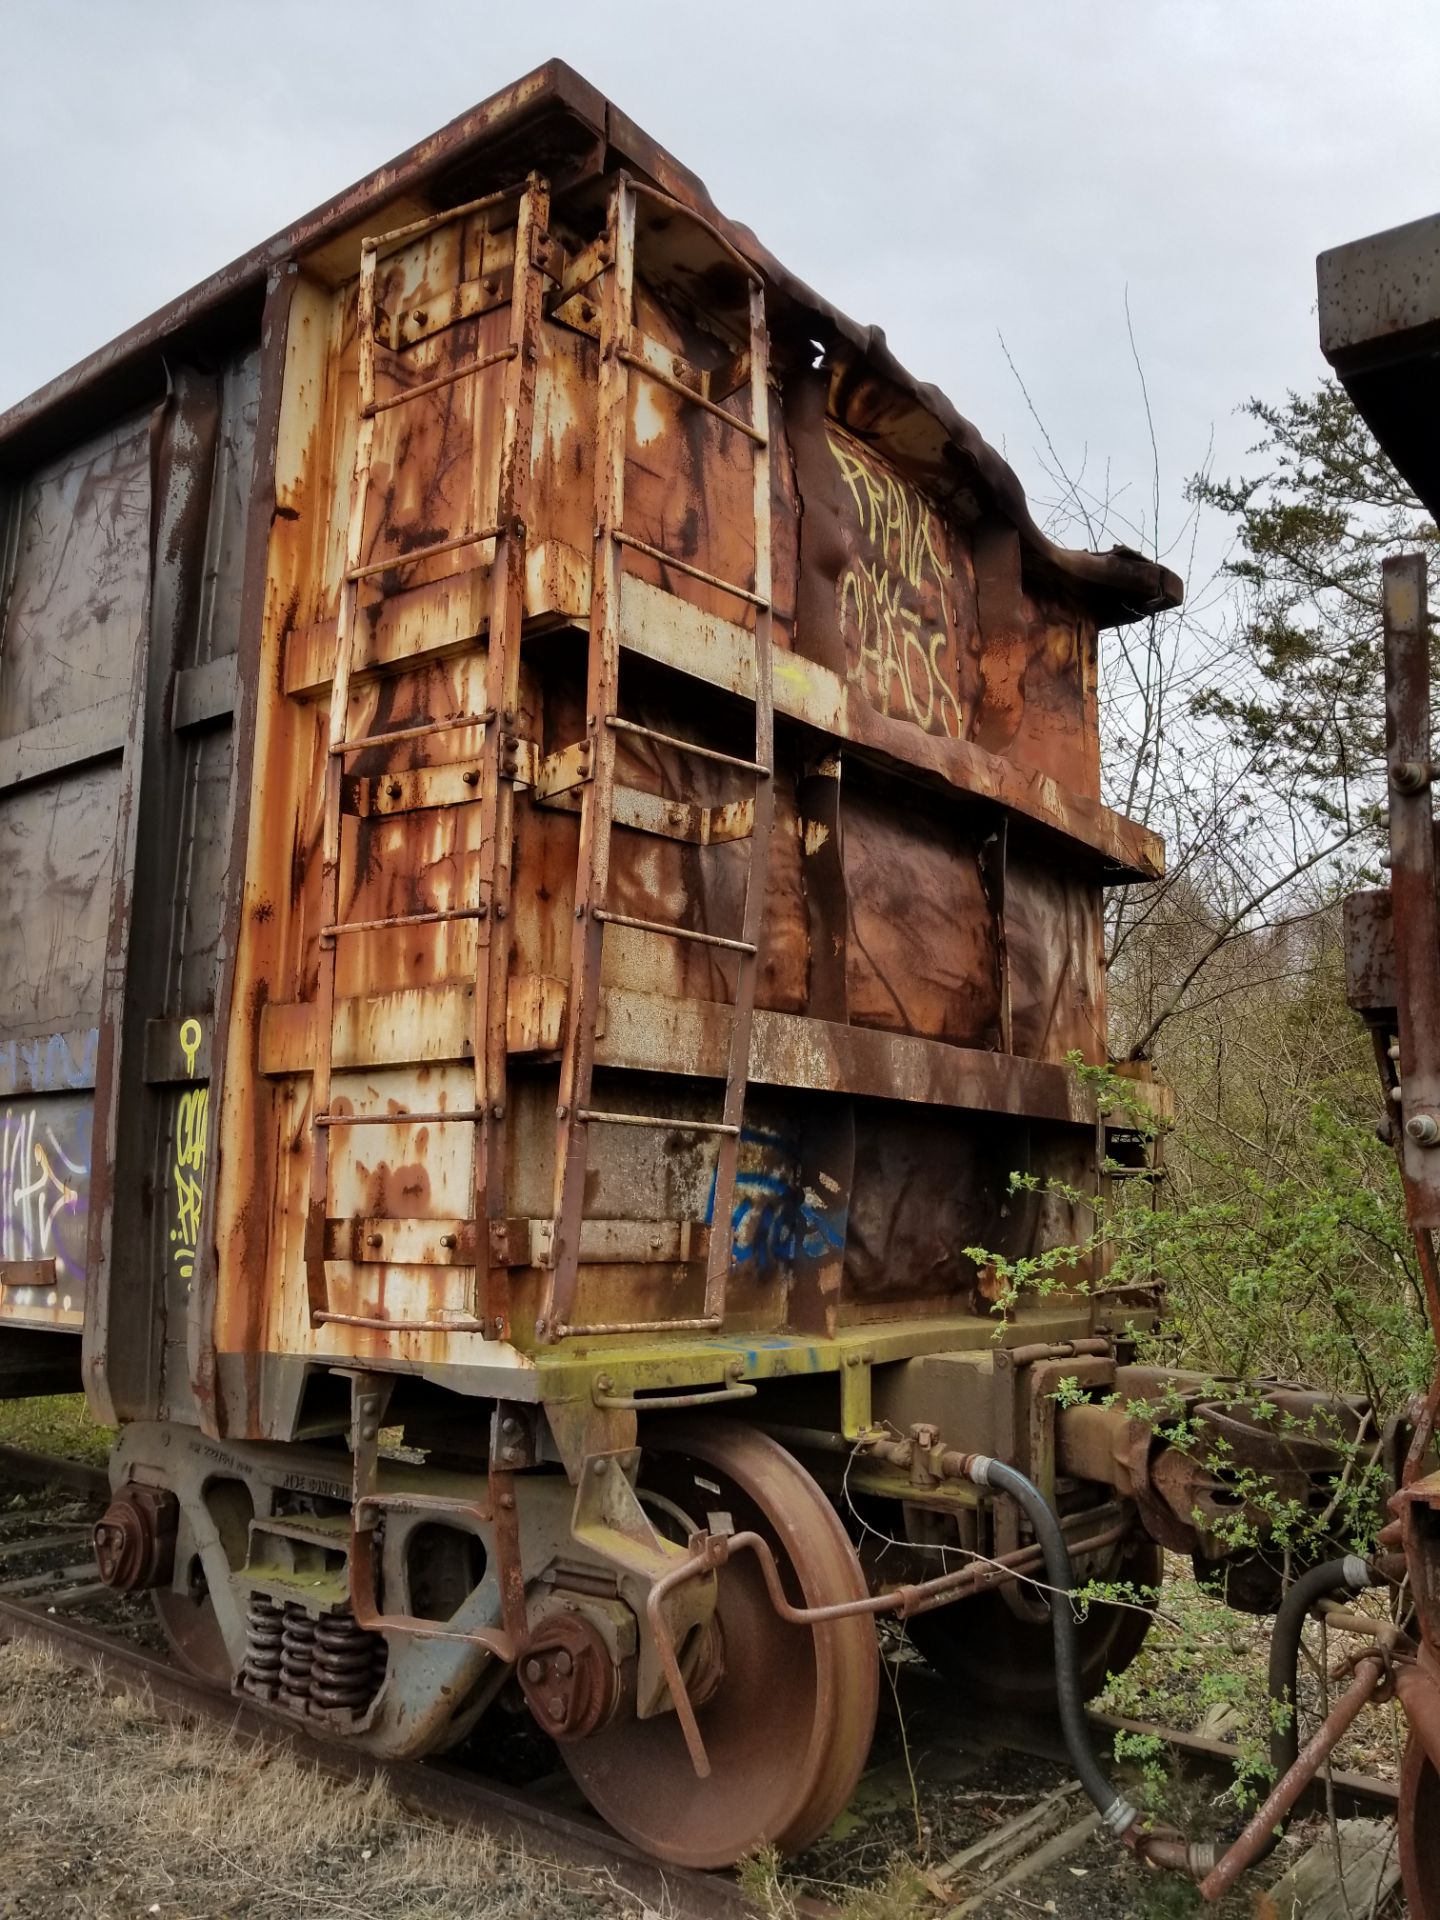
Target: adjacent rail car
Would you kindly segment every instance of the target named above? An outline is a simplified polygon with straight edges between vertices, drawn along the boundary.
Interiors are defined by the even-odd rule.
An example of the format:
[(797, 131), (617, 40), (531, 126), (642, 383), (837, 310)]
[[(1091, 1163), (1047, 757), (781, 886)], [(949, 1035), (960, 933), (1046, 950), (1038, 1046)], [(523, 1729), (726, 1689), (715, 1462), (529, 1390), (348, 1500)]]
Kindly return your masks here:
[[(951, 406), (715, 209), (699, 182), (573, 72), (554, 62), (465, 115), (0, 418), (6, 529), (0, 659), (0, 1366), (12, 1392), (80, 1374), (95, 1413), (120, 1427), (100, 1564), (115, 1585), (150, 1589), (183, 1662), (311, 1725), (395, 1755), (452, 1745), (516, 1686), (598, 1810), (654, 1852), (703, 1865), (813, 1838), (843, 1804), (865, 1756), (876, 1706), (875, 1613), (913, 1613), (917, 1638), (986, 1700), (1053, 1691), (1047, 1614), (1016, 1578), (1043, 1557), (1032, 1520), (963, 1465), (994, 1455), (1044, 1490), (1081, 1573), (1154, 1577), (1160, 1542), (1203, 1549), (1204, 1475), (1110, 1403), (1157, 1389), (1125, 1349), (1154, 1303), (1079, 1289), (1006, 1303), (992, 1262), (1084, 1237), (1085, 1206), (1126, 1153), (1082, 1068), (1105, 1060), (1102, 889), (1161, 871), (1159, 842), (1100, 802), (1095, 668), (1100, 631), (1176, 604), (1179, 581), (1136, 553), (1065, 551), (1036, 528), (1013, 473)], [(1135, 1615), (1093, 1610), (1081, 1634), (1085, 1679), (1133, 1653)]]
[[(1381, 590), (1385, 683), (1389, 885), (1345, 901), (1347, 996), (1372, 1033), (1386, 1109), (1381, 1128), (1395, 1149), (1432, 1325), (1440, 1340), (1440, 1279), (1435, 1238), (1440, 1219), (1440, 967), (1434, 786), (1437, 763), (1433, 726), (1434, 624), (1426, 554), (1419, 552), (1385, 560)], [(1317, 264), (1321, 348), (1377, 440), (1432, 516), (1440, 516), (1440, 219), (1438, 214), (1322, 252)], [(1400, 1851), (1409, 1910), (1415, 1920), (1440, 1916), (1440, 1463), (1435, 1440), (1440, 1391), (1439, 1375), (1418, 1413), (1395, 1499), (1389, 1539), (1404, 1555), (1401, 1565), (1414, 1601), (1412, 1665), (1397, 1669), (1395, 1688), (1408, 1716), (1409, 1735), (1401, 1778)]]

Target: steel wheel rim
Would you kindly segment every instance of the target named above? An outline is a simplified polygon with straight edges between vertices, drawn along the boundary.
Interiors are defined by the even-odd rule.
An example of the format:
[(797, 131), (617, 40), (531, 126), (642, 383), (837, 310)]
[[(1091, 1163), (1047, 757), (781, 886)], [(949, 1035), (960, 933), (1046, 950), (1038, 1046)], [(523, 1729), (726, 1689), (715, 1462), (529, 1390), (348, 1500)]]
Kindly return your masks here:
[[(721, 1571), (718, 1609), (726, 1652), (726, 1678), (698, 1715), (714, 1770), (708, 1781), (696, 1779), (674, 1714), (618, 1725), (561, 1752), (587, 1799), (616, 1830), (660, 1859), (692, 1867), (725, 1867), (763, 1843), (795, 1852), (826, 1830), (848, 1800), (867, 1757), (878, 1705), (879, 1664), (873, 1625), (866, 1615), (807, 1628), (786, 1624), (773, 1611), (755, 1555), (741, 1553)], [(795, 1596), (812, 1605), (859, 1597), (866, 1591), (858, 1561), (833, 1508), (808, 1473), (775, 1441), (737, 1423), (698, 1420), (668, 1423), (650, 1435), (649, 1477), (672, 1482), (698, 1465), (722, 1490), (710, 1504), (738, 1506), (737, 1526), (761, 1520)]]

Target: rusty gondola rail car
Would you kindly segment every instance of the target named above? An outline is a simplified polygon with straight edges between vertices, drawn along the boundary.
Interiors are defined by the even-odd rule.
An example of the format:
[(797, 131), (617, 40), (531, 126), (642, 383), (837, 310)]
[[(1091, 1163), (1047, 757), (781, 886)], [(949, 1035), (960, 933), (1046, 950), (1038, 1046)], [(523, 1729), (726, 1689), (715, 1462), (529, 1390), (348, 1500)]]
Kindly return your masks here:
[[(389, 1756), (444, 1750), (480, 1722), (511, 1673), (596, 1809), (640, 1846), (692, 1865), (727, 1863), (763, 1840), (799, 1848), (833, 1818), (862, 1767), (876, 1710), (875, 1595), (928, 1623), (927, 1650), (981, 1698), (1024, 1702), (1054, 1686), (1030, 1520), (972, 1470), (988, 1455), (1024, 1472), (1059, 1513), (1079, 1577), (1157, 1578), (1161, 1545), (1218, 1556), (1222, 1477), (1167, 1450), (1125, 1404), (1201, 1384), (1136, 1368), (1126, 1342), (1155, 1302), (1076, 1288), (995, 1313), (998, 1281), (965, 1247), (1014, 1256), (1084, 1237), (1083, 1206), (1135, 1149), (1072, 1060), (1104, 1061), (1103, 888), (1161, 872), (1160, 842), (1100, 802), (1096, 661), (1099, 631), (1175, 605), (1176, 577), (1131, 551), (1065, 551), (1037, 529), (1014, 474), (952, 407), (716, 210), (699, 182), (574, 73), (554, 62), (489, 100), (0, 417), (4, 590), (0, 656), (0, 1386), (19, 1393), (81, 1380), (96, 1415), (120, 1426), (100, 1564), (119, 1585), (150, 1585), (182, 1662), (309, 1726)], [(1080, 1634), (1085, 1679), (1133, 1655), (1135, 1616), (1095, 1609)], [(1232, 1409), (1191, 1405), (1192, 1424), (1262, 1454), (1265, 1436)], [(1003, 1563), (967, 1589), (947, 1548)], [(1134, 1100), (1162, 1111), (1164, 1091), (1137, 1074)]]

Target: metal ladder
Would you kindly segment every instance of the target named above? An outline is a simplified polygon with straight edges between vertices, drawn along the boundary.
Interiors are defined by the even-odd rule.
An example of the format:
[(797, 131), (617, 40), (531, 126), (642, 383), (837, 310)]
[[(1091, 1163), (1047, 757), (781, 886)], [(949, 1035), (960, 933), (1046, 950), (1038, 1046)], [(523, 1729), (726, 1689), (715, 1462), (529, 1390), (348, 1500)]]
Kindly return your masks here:
[[(745, 1097), (774, 797), (771, 569), (771, 479), (768, 434), (768, 339), (763, 282), (757, 272), (707, 221), (668, 196), (620, 174), (611, 192), (605, 247), (595, 255), (609, 266), (599, 300), (600, 359), (595, 480), (596, 526), (590, 615), (586, 705), (591, 774), (583, 786), (567, 1032), (560, 1082), (550, 1278), (536, 1332), (542, 1342), (577, 1334), (706, 1330), (722, 1325), (731, 1254), (730, 1226)], [(571, 1324), (578, 1279), (589, 1128), (600, 1125), (713, 1134), (719, 1139), (702, 1315), (641, 1322)], [(607, 906), (617, 732), (752, 775), (756, 794), (740, 937), (624, 916)], [(739, 958), (720, 1118), (655, 1116), (594, 1108), (592, 1086), (604, 929), (610, 924), (735, 952)], [(626, 548), (754, 607), (755, 749), (750, 760), (660, 732), (620, 716), (621, 592)], [(656, 382), (753, 443), (754, 587), (724, 580), (638, 539), (623, 527), (631, 375)], [(633, 338), (637, 199), (659, 202), (670, 217), (701, 229), (748, 287), (749, 420), (646, 359)]]
[[(504, 1136), (507, 1078), (506, 1032), (514, 776), (531, 439), (549, 209), (549, 185), (533, 174), (524, 189), (492, 194), (362, 241), (357, 305), (359, 412), (343, 575), (339, 597), (324, 779), (319, 964), (311, 1102), (312, 1151), (305, 1245), (310, 1322), (417, 1331), (509, 1332), (508, 1268), (491, 1260), (489, 1224), (504, 1217)], [(474, 1035), (475, 1104), (470, 1108), (396, 1114), (332, 1112), (337, 941), (421, 925), (469, 920), (477, 924), (475, 997), (484, 1029)], [(458, 1122), (474, 1124), (473, 1220), (430, 1223), (441, 1261), (477, 1268), (477, 1298), (463, 1317), (406, 1321), (364, 1317), (331, 1310), (326, 1259), (383, 1261), (392, 1254), (381, 1222), (356, 1245), (356, 1222), (330, 1216), (329, 1137), (335, 1127), (376, 1124), (397, 1127)], [(484, 707), (381, 733), (351, 737), (348, 728), (358, 592), (362, 584), (439, 555), (493, 542)], [(358, 752), (449, 732), (479, 735), (479, 750), (463, 769), (458, 790), (452, 765), (389, 778), (418, 812), (471, 803), (481, 808), (478, 897), (464, 906), (344, 923), (339, 913), (346, 760)], [(495, 521), (386, 560), (362, 562), (376, 418), (385, 411), (504, 366), (504, 415)], [(455, 222), (483, 214), (514, 206), (519, 198), (507, 344), (433, 378), (376, 397), (376, 269), (380, 255)], [(482, 436), (476, 435), (473, 501), (482, 500), (488, 475), (480, 469)], [(403, 351), (397, 331), (388, 347), (396, 357)]]

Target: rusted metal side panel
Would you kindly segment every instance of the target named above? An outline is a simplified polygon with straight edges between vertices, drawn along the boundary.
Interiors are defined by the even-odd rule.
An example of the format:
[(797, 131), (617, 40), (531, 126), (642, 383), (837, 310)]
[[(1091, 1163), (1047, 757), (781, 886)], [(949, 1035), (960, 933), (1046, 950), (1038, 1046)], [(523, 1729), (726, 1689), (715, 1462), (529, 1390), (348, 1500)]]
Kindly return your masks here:
[(35, 1327), (80, 1326), (86, 1297), (93, 1149), (93, 1100), (125, 741), (146, 605), (151, 494), (148, 420), (140, 417), (108, 429), (31, 475), (10, 497), (0, 624), (0, 1321)]
[(223, 829), (229, 783), (235, 529), (249, 509), (254, 368), (241, 353), (215, 374), (174, 367), (170, 400), (149, 416), (120, 423), (28, 477), (14, 493), (0, 654), (0, 841), (0, 962), (5, 990), (0, 999), (0, 1325), (85, 1327), (86, 1378), (101, 1414), (158, 1410), (165, 1339), (184, 1341), (186, 1296), (196, 1243), (218, 920), (227, 868)]

